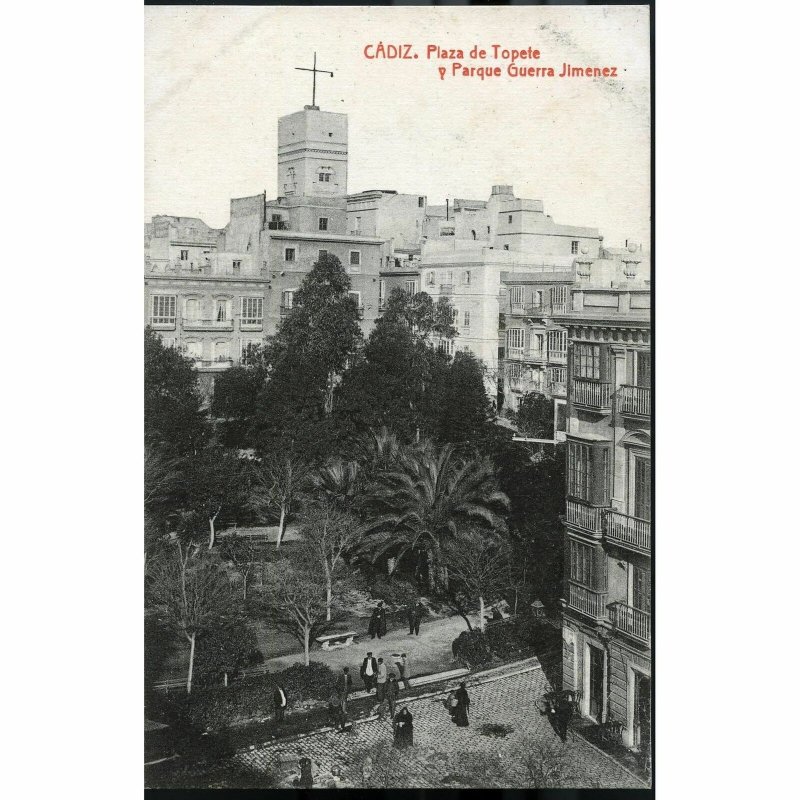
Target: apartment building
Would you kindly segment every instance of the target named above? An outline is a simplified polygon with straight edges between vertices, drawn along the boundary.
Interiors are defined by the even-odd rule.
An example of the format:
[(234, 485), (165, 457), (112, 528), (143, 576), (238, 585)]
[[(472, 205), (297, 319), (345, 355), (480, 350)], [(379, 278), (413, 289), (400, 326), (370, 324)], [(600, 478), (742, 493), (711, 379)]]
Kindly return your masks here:
[(551, 319), (567, 331), (567, 498), (564, 518), (565, 564), (563, 607), (563, 686), (578, 692), (581, 714), (598, 724), (619, 723), (623, 744), (647, 757), (650, 751), (651, 667), (651, 356), (649, 258), (634, 244), (622, 251), (602, 250), (597, 259), (583, 255), (576, 259), (576, 282), (569, 287), (567, 307)]
[(145, 225), (145, 323), (159, 331), (167, 345), (179, 347), (194, 359), (205, 391), (213, 390), (213, 375), (238, 361), (248, 348), (275, 333), (282, 317), (289, 313), (302, 280), (322, 254), (335, 254), (350, 274), (353, 296), (357, 299), (364, 332), (368, 333), (379, 312), (379, 274), (390, 245), (378, 236), (350, 232), (347, 207), (347, 116), (306, 105), (304, 110), (278, 119), (278, 197), (268, 200), (266, 193), (230, 200), (230, 222), (222, 229), (212, 229), (199, 219), (158, 215)]

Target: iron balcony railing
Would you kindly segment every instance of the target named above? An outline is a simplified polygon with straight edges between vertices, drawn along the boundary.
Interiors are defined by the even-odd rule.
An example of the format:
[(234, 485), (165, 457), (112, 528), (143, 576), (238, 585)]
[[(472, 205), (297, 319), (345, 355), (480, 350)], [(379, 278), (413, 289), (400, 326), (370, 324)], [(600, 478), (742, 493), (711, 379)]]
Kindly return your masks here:
[(649, 612), (643, 611), (625, 603), (615, 602), (608, 605), (610, 620), (614, 629), (620, 631), (641, 642), (649, 644), (651, 636), (651, 616)]
[(578, 611), (593, 619), (597, 620), (604, 619), (606, 615), (606, 611), (607, 591), (599, 591), (590, 589), (571, 581), (568, 584), (568, 603), (569, 607)]
[(574, 403), (578, 404), (591, 409), (601, 411), (610, 411), (612, 385), (609, 383), (575, 378), (572, 384), (572, 398)]
[(650, 521), (642, 519), (615, 511), (611, 511), (608, 515), (606, 534), (606, 539), (643, 553), (650, 554), (651, 550), (651, 525)]
[(651, 412), (651, 391), (649, 387), (641, 387), (629, 385), (622, 385), (617, 395), (619, 403), (619, 409), (621, 413), (639, 416), (650, 416)]
[(221, 320), (215, 319), (195, 319), (183, 318), (183, 329), (202, 329), (209, 328), (225, 330), (233, 330), (234, 324), (232, 319)]
[(597, 507), (591, 506), (572, 500), (567, 500), (566, 511), (566, 522), (586, 532), (594, 534), (602, 534), (603, 530), (603, 517), (607, 509), (602, 507)]

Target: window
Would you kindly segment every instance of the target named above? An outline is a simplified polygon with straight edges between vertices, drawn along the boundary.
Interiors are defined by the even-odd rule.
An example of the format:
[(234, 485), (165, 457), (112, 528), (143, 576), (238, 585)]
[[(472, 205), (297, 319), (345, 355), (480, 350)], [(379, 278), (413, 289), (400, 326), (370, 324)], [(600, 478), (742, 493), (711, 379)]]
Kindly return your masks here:
[(543, 294), (541, 290), (535, 290), (532, 295), (533, 305), (536, 308), (541, 308), (543, 304)]
[(651, 588), (650, 571), (631, 564), (631, 605), (635, 608), (649, 614), (651, 611)]
[(228, 304), (227, 300), (217, 300), (216, 305), (216, 314), (215, 318), (217, 322), (224, 322), (228, 320)]
[(295, 248), (285, 248), (285, 261), (290, 262), (295, 262)]
[(361, 291), (348, 291), (348, 295), (355, 300), (358, 306), (361, 307)]
[(423, 197), (418, 197), (418, 207), (422, 208), (425, 204), (425, 198)]
[(601, 349), (600, 345), (595, 345), (582, 343), (574, 345), (573, 364), (573, 375), (577, 378), (585, 378), (599, 380), (601, 376)]
[(259, 340), (255, 339), (242, 339), (240, 342), (240, 357), (243, 362), (253, 358), (261, 344)]
[(487, 234), (490, 234), (491, 230), (490, 226), (487, 226)]
[(548, 380), (551, 386), (554, 384), (561, 384), (562, 385), (566, 383), (566, 367), (548, 367)]
[(215, 343), (214, 347), (215, 361), (227, 361), (230, 357), (230, 349), (229, 342), (225, 341), (219, 341)]
[(649, 521), (651, 517), (651, 462), (649, 458), (633, 456), (634, 478), (633, 485), (634, 501), (633, 516)]
[(153, 295), (152, 300), (152, 315), (151, 320), (152, 324), (175, 324), (176, 312), (176, 296)]
[(534, 340), (532, 349), (536, 353), (542, 353), (544, 346), (544, 334), (536, 333), (534, 336)]
[(186, 348), (187, 356), (196, 360), (202, 359), (202, 342), (198, 341), (192, 341), (186, 343)]
[(187, 250), (181, 250), (180, 253), (180, 261), (184, 261), (188, 260), (189, 256), (189, 251)]
[(161, 337), (162, 345), (166, 348), (175, 348), (176, 340), (174, 337)]
[(581, 542), (570, 540), (570, 579), (589, 587), (595, 587), (596, 574), (594, 552), (594, 548)]
[(524, 346), (525, 330), (522, 328), (509, 328), (507, 331), (507, 345), (509, 349), (523, 350)]
[(435, 274), (432, 270), (428, 273), (427, 280), (427, 285), (430, 286), (434, 286), (435, 284)]
[(361, 266), (361, 252), (358, 250), (351, 250), (349, 254), (349, 262), (350, 266)]
[(519, 381), (523, 376), (523, 365), (518, 363), (510, 363), (506, 365), (506, 369), (509, 380), (515, 381)]
[(231, 263), (234, 271), (239, 271), (241, 267), (241, 260), (235, 260)]
[(328, 231), (328, 218), (324, 217), (320, 217), (318, 221), (318, 230), (323, 231)]
[(263, 298), (259, 297), (241, 297), (241, 323), (245, 325), (254, 325), (263, 323)]
[(512, 305), (523, 305), (524, 290), (524, 286), (511, 286), (509, 290), (510, 297)]
[(320, 249), (318, 252), (318, 259), (322, 259), (328, 255), (328, 251), (325, 249)]
[(566, 358), (567, 340), (567, 331), (550, 331), (547, 335), (548, 350), (551, 357), (558, 358)]
[(464, 312), (463, 327), (467, 328), (470, 327), (470, 312), (469, 310), (465, 310)]
[(319, 182), (331, 182), (331, 177), (332, 171), (330, 167), (322, 167), (319, 172), (318, 177)]
[(385, 280), (380, 278), (379, 283), (379, 308), (383, 308), (385, 304)]
[(508, 251), (509, 249), (509, 245), (507, 244), (506, 243), (503, 247), (504, 250)]
[(642, 351), (636, 351), (635, 356), (635, 385), (639, 387), (649, 388), (651, 383), (651, 353)]
[(454, 350), (453, 341), (449, 339), (440, 339), (437, 343), (437, 348), (438, 352), (443, 353), (449, 356), (452, 355)]
[(294, 298), (294, 290), (287, 290), (282, 292), (281, 309), (281, 313), (287, 313), (293, 308), (294, 304), (293, 300)]
[(576, 254), (578, 253), (579, 241), (575, 240), (574, 239), (571, 243), (571, 254)]
[(508, 214), (508, 223), (512, 223), (513, 219), (513, 215)]
[(451, 324), (457, 327), (459, 316), (459, 311), (456, 307), (451, 310)]
[(608, 485), (609, 481), (609, 465), (610, 461), (609, 448), (607, 444), (592, 444), (570, 441), (568, 445), (568, 494), (578, 499), (597, 505), (608, 505), (609, 499)]
[(550, 301), (554, 312), (561, 312), (566, 310), (567, 294), (567, 286), (558, 286), (550, 289)]
[(446, 272), (446, 283), (450, 285), (454, 284), (453, 283), (453, 272), (454, 271), (450, 270)]
[(462, 277), (462, 281), (464, 285), (470, 285), (471, 281), (471, 271), (469, 270), (465, 270)]
[(417, 284), (415, 280), (406, 280), (404, 286), (406, 292), (412, 296), (417, 294)]

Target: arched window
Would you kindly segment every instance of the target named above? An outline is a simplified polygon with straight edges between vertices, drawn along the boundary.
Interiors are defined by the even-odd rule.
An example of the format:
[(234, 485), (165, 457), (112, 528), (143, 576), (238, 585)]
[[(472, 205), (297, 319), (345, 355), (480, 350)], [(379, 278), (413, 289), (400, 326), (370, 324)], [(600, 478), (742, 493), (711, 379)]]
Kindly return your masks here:
[(331, 167), (320, 167), (318, 171), (318, 182), (323, 183), (329, 183), (333, 182), (333, 171)]

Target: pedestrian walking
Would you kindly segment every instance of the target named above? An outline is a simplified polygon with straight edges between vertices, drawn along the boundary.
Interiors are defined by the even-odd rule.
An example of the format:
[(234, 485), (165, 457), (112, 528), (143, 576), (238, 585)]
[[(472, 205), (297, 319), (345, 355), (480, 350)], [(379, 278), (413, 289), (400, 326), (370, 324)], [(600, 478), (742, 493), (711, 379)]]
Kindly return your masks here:
[(415, 603), (409, 603), (406, 608), (406, 614), (409, 626), (409, 636), (414, 634)]
[(403, 686), (407, 691), (410, 687), (410, 665), (406, 653), (402, 653), (400, 662), (396, 662), (399, 671), (400, 677)]
[(453, 715), (453, 720), (457, 726), (464, 727), (469, 725), (468, 712), (469, 714), (470, 699), (466, 689), (466, 684), (461, 682), (458, 690), (456, 690), (455, 695), (457, 702)]
[(373, 656), (372, 651), (368, 652), (361, 665), (360, 673), (365, 689), (368, 693), (372, 691), (376, 684), (378, 669), (378, 662)]
[(349, 667), (345, 666), (337, 682), (337, 690), (343, 715), (347, 715), (347, 702), (349, 694), (352, 689), (352, 678), (349, 674)]
[(562, 741), (566, 742), (570, 723), (572, 717), (573, 711), (572, 703), (565, 697), (559, 697), (557, 703), (555, 710), (555, 719), (557, 732)]
[(421, 602), (417, 602), (414, 608), (413, 617), (413, 633), (418, 636), (422, 617), (426, 614), (425, 608)]
[(377, 609), (377, 635), (379, 640), (380, 639), (387, 634), (386, 610), (383, 606), (383, 602), (379, 601)]
[(373, 640), (377, 634), (378, 630), (378, 609), (377, 607), (373, 609), (368, 627), (368, 633)]
[(275, 689), (273, 697), (275, 710), (275, 723), (282, 723), (284, 719), (284, 714), (288, 704), (286, 694), (283, 686), (280, 685)]
[(381, 703), (385, 696), (386, 685), (388, 676), (387, 672), (387, 668), (382, 657), (378, 659), (378, 669), (376, 683), (376, 698), (379, 703)]
[(395, 677), (394, 673), (390, 673), (386, 685), (386, 696), (390, 718), (392, 720), (394, 719), (397, 700), (399, 696), (400, 690), (399, 685)]
[(394, 718), (393, 722), (394, 728), (394, 734), (393, 747), (400, 749), (404, 749), (413, 745), (413, 716), (407, 707), (403, 707)]

